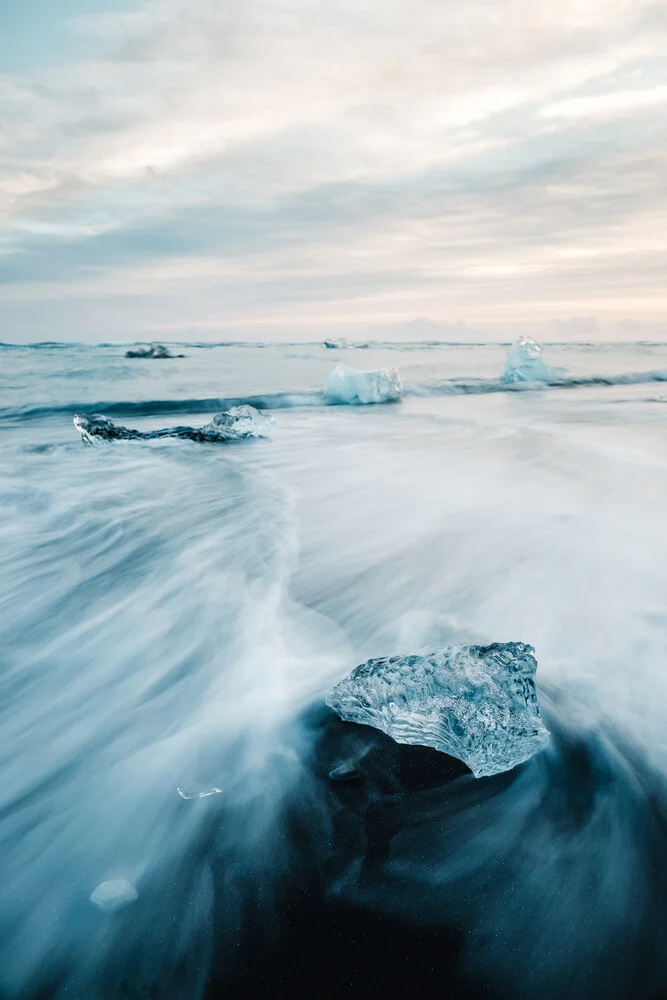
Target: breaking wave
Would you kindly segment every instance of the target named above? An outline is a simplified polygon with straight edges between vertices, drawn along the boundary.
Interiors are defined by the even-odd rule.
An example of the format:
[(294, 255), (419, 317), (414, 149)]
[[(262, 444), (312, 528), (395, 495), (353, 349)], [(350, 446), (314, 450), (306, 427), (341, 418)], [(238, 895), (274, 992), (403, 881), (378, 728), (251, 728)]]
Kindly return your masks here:
[[(242, 449), (60, 447), (21, 438), (0, 454), (0, 608), (1, 672), (0, 819), (3, 877), (0, 917), (0, 996), (9, 1000), (202, 1000), (379, 994), (386, 997), (439, 996), (492, 1000), (662, 1000), (667, 994), (667, 789), (657, 756), (665, 731), (644, 709), (664, 704), (665, 595), (662, 468), (580, 462), (562, 441), (538, 452), (491, 440), (481, 457), (453, 437), (433, 454), (431, 441), (380, 433), (361, 452), (347, 434), (340, 450), (323, 446), (318, 425), (311, 438), (269, 449), (268, 468), (255, 467)], [(537, 640), (541, 709), (551, 736), (545, 749), (511, 771), (475, 780), (464, 764), (429, 747), (401, 746), (374, 729), (343, 721), (323, 703), (328, 690), (365, 656), (416, 652), (462, 641), (464, 630), (490, 632), (489, 639)], [(225, 410), (247, 399), (96, 405), (114, 416)], [(128, 905), (116, 912), (98, 908), (112, 884)], [(262, 397), (294, 406), (294, 393)], [(569, 380), (569, 384), (625, 384), (616, 380)], [(639, 708), (636, 723), (627, 699), (630, 686)], [(41, 409), (56, 416), (92, 407)], [(650, 373), (633, 381), (665, 381), (664, 373)]]
[[(278, 392), (238, 397), (214, 397), (128, 401), (75, 402), (52, 406), (27, 404), (22, 407), (0, 407), (0, 419), (30, 420), (61, 416), (73, 416), (78, 413), (101, 413), (116, 417), (144, 417), (219, 412), (245, 405), (261, 411), (294, 408), (356, 405), (356, 401), (350, 401), (328, 395), (325, 391)], [(557, 378), (542, 382), (508, 382), (501, 379), (451, 379), (404, 386), (403, 396), (416, 397), (545, 391), (552, 389), (570, 389), (635, 385), (667, 382), (667, 369), (657, 369), (644, 372)]]

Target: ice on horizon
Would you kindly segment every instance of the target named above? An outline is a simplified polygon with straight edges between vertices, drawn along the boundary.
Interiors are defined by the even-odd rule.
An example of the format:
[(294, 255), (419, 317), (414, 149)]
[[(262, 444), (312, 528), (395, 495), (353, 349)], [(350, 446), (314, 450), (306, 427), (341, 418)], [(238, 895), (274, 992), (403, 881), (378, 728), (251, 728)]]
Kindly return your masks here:
[(540, 717), (534, 679), (537, 666), (533, 647), (522, 642), (450, 647), (422, 656), (396, 656), (370, 660), (358, 666), (329, 692), (327, 703), (343, 720), (377, 728), (401, 744), (430, 746), (464, 762), (477, 778), (509, 771), (544, 748), (550, 736)]
[(542, 358), (542, 346), (530, 338), (522, 336), (511, 348), (508, 354), (502, 380), (506, 382), (546, 382), (566, 376), (567, 370), (560, 368), (550, 368)]
[(359, 371), (347, 365), (339, 364), (328, 377), (325, 388), (325, 396), (335, 402), (351, 404), (367, 404), (394, 401), (401, 398), (403, 391), (401, 376), (397, 368), (393, 367), (371, 371)]

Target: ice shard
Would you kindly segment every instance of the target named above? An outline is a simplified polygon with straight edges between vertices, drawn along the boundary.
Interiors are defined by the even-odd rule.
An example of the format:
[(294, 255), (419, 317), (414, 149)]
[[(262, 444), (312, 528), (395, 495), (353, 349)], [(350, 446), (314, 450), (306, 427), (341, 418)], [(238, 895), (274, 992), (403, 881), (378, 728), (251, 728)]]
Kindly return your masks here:
[(178, 795), (183, 799), (188, 800), (206, 798), (217, 794), (222, 793), (223, 789), (219, 787), (214, 786), (203, 789), (188, 789), (178, 785), (177, 790)]
[(329, 692), (326, 703), (345, 720), (378, 728), (399, 743), (429, 746), (463, 761), (477, 778), (507, 771), (533, 756), (547, 744), (549, 734), (540, 717), (534, 679), (537, 665), (532, 647), (523, 643), (511, 642), (445, 648), (423, 656), (396, 656), (370, 660), (358, 666)]

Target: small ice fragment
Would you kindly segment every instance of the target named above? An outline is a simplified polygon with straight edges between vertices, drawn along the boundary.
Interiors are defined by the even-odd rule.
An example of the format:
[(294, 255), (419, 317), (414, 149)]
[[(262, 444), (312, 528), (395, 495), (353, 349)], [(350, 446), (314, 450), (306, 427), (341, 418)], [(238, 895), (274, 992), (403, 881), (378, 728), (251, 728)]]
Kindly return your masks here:
[(208, 797), (222, 792), (222, 788), (216, 787), (215, 786), (201, 791), (184, 789), (180, 785), (177, 789), (177, 792), (180, 797), (187, 800)]
[(403, 391), (402, 382), (398, 370), (394, 367), (372, 371), (358, 371), (349, 366), (338, 364), (330, 375), (325, 385), (325, 395), (331, 400), (339, 403), (358, 404), (381, 403), (400, 399)]
[(328, 775), (331, 780), (337, 782), (349, 782), (354, 781), (360, 778), (360, 773), (354, 766), (348, 763), (342, 763), (331, 770)]
[(537, 665), (532, 646), (515, 642), (448, 647), (426, 655), (398, 656), (370, 660), (356, 668), (329, 692), (327, 703), (346, 721), (375, 727), (402, 744), (429, 746), (463, 761), (477, 777), (508, 771), (546, 747), (549, 735), (540, 718), (534, 680)]
[(101, 882), (91, 894), (90, 901), (103, 911), (112, 911), (120, 909), (134, 902), (138, 897), (138, 893), (132, 884), (123, 878)]

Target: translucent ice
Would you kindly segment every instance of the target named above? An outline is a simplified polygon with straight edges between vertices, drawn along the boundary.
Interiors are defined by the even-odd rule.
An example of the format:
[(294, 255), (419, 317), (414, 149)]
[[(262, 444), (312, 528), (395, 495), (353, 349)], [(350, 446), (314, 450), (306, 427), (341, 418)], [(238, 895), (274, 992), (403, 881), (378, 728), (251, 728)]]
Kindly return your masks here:
[(138, 897), (138, 893), (132, 884), (123, 878), (101, 882), (90, 895), (90, 901), (104, 911), (113, 911), (124, 907), (134, 902)]
[(102, 415), (83, 416), (75, 415), (73, 419), (74, 426), (80, 433), (85, 444), (96, 444), (96, 439), (107, 440), (148, 440), (171, 437), (208, 443), (223, 442), (252, 438), (268, 437), (272, 431), (273, 419), (246, 404), (242, 404), (214, 416), (210, 422), (200, 427), (178, 426), (146, 432), (114, 424), (110, 419)]
[(247, 404), (241, 404), (215, 415), (210, 422), (200, 430), (211, 431), (225, 435), (229, 438), (260, 438), (270, 436), (274, 422), (272, 417), (268, 416)]
[(461, 760), (479, 777), (507, 771), (531, 757), (545, 746), (549, 735), (540, 718), (534, 680), (537, 665), (532, 647), (522, 643), (496, 643), (486, 646), (462, 646), (445, 648), (425, 656), (398, 656), (370, 660), (356, 668), (330, 691), (327, 702), (344, 720), (376, 727), (399, 743), (430, 746)]
[(178, 786), (177, 788), (177, 792), (180, 797), (187, 800), (194, 799), (204, 798), (221, 793), (223, 789), (216, 786), (210, 787), (202, 790), (188, 789)]
[(547, 367), (542, 357), (542, 346), (528, 337), (521, 337), (512, 347), (508, 354), (502, 380), (508, 382), (547, 382), (553, 379), (561, 378), (567, 374), (565, 369)]
[(330, 400), (342, 403), (359, 404), (386, 402), (400, 399), (403, 391), (400, 374), (395, 367), (373, 371), (363, 372), (339, 363), (330, 375), (325, 386), (325, 394)]

